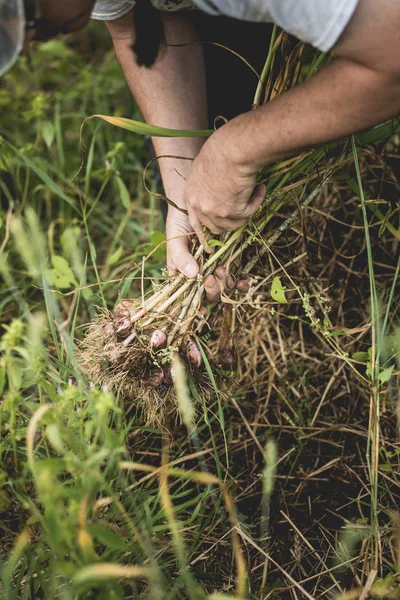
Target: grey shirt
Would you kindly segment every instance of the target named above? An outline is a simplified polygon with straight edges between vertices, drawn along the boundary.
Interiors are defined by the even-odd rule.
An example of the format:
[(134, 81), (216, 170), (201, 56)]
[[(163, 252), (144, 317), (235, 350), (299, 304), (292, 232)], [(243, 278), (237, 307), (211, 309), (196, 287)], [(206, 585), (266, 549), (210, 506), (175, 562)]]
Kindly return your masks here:
[[(91, 15), (93, 19), (104, 20), (104, 21), (111, 20), (124, 16), (127, 13), (135, 6), (136, 2), (135, 0), (97, 0)], [(192, 0), (150, 0), (154, 7), (161, 10), (174, 11), (197, 8)]]
[[(246, 21), (261, 22), (273, 22), (289, 33), (323, 51), (328, 51), (333, 47), (351, 18), (359, 0), (151, 0), (153, 5), (162, 10), (177, 10), (197, 7), (203, 11), (213, 15), (224, 15)], [(104, 20), (111, 20), (124, 15), (134, 6), (136, 0), (97, 0), (91, 17)]]

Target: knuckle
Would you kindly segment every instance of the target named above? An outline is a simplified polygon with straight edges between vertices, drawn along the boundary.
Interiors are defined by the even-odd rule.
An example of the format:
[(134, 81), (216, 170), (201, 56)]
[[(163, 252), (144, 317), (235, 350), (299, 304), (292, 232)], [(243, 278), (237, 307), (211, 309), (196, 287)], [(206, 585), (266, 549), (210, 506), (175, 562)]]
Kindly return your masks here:
[(197, 196), (193, 195), (188, 195), (186, 198), (188, 204), (194, 209), (195, 209), (199, 208), (200, 204), (198, 199)]
[(205, 286), (206, 292), (209, 297), (213, 297), (218, 296), (219, 292), (218, 284), (214, 281), (210, 282), (209, 282), (207, 286)]
[(224, 219), (228, 218), (230, 216), (230, 212), (228, 208), (222, 207), (218, 210), (218, 217)]
[(193, 215), (189, 217), (189, 222), (192, 229), (195, 230), (196, 230), (197, 226), (197, 222)]

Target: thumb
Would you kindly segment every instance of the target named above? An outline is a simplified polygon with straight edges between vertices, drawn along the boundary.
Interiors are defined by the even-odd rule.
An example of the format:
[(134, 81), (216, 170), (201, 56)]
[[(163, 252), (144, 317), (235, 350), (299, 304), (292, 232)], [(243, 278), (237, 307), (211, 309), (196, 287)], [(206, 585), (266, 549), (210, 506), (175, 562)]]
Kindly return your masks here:
[(266, 184), (258, 184), (254, 189), (249, 199), (246, 207), (245, 216), (246, 218), (253, 215), (260, 206), (265, 199), (266, 191)]
[(189, 241), (191, 237), (188, 234), (187, 228), (170, 226), (169, 227), (167, 222), (167, 261), (168, 271), (170, 275), (176, 274), (178, 271), (190, 279), (196, 277), (199, 271), (199, 267), (196, 261), (189, 251)]

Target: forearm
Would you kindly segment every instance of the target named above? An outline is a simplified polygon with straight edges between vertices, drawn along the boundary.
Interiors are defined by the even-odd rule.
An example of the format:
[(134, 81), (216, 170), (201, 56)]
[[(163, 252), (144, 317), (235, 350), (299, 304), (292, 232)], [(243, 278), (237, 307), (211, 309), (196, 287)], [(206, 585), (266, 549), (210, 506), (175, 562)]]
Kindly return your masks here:
[(395, 76), (380, 73), (358, 63), (342, 58), (337, 58), (314, 77), (273, 101), (252, 112), (240, 116), (228, 124), (232, 140), (236, 139), (234, 160), (246, 170), (256, 170), (270, 163), (278, 161), (285, 157), (296, 154), (300, 150), (343, 137), (379, 123), (400, 113), (400, 79)]
[[(180, 129), (207, 129), (206, 92), (203, 52), (201, 46), (196, 44), (179, 47), (162, 45), (157, 60), (151, 68), (137, 66), (131, 47), (134, 35), (134, 28), (129, 29), (128, 23), (132, 23), (132, 18), (129, 14), (129, 22), (126, 16), (119, 31), (115, 24), (109, 26), (117, 55), (124, 72), (127, 82), (146, 121), (159, 126)], [(188, 17), (176, 14), (162, 13), (166, 42), (170, 44), (190, 44), (196, 40), (196, 34)], [(153, 141), (157, 155), (179, 155), (195, 158), (205, 140), (201, 138), (160, 138), (154, 137)], [(161, 159), (160, 167), (167, 195), (173, 195), (176, 188), (183, 189), (181, 175), (186, 177), (192, 162), (175, 159)], [(174, 198), (179, 204), (183, 198)]]

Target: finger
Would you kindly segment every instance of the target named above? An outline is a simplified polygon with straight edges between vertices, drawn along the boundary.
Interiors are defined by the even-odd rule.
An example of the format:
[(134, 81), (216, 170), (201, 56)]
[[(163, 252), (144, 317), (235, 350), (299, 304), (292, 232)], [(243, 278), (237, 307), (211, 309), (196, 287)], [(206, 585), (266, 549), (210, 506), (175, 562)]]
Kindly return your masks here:
[(247, 218), (253, 215), (258, 209), (264, 200), (266, 193), (266, 184), (258, 184), (254, 189), (248, 201), (246, 208), (243, 215)]
[[(216, 215), (212, 217), (212, 226), (220, 231), (217, 232), (219, 233), (227, 231), (231, 232), (234, 231), (246, 223), (247, 217), (242, 213), (237, 216), (230, 215), (229, 217), (217, 216)], [(204, 220), (210, 221), (210, 216), (204, 216)]]
[(233, 220), (227, 221), (226, 220), (222, 223), (218, 223), (223, 229), (224, 231), (229, 232), (233, 232), (244, 225), (247, 221), (247, 219), (241, 219), (237, 220)]
[(216, 279), (213, 275), (208, 275), (204, 280), (204, 286), (206, 294), (207, 299), (210, 303), (214, 303), (218, 301), (220, 297), (221, 293), (221, 282), (219, 285)]
[(207, 234), (203, 229), (203, 225), (196, 214), (188, 206), (189, 217), (189, 221), (191, 226), (195, 232), (198, 238), (200, 243), (203, 247), (206, 252), (210, 254), (214, 252), (214, 249), (208, 245), (208, 238)]
[(223, 290), (226, 286), (226, 271), (224, 267), (220, 266), (215, 269), (214, 276), (221, 282)]
[(199, 267), (196, 261), (189, 251), (188, 246), (188, 236), (177, 237), (171, 236), (168, 231), (170, 239), (167, 239), (167, 262), (169, 274), (172, 275), (179, 272), (189, 278), (193, 278), (196, 277), (199, 271)]
[(220, 266), (215, 269), (215, 275), (222, 283), (224, 289), (229, 288), (227, 289), (232, 289), (235, 287), (235, 283), (233, 277), (228, 273), (227, 275), (225, 267)]
[(215, 218), (213, 225), (213, 233), (219, 234), (225, 232), (233, 232), (246, 223), (247, 219), (243, 218), (237, 220), (231, 219), (219, 218)]
[(250, 281), (248, 280), (239, 280), (236, 285), (237, 290), (241, 293), (246, 293), (249, 291), (250, 287)]
[(211, 216), (202, 212), (197, 212), (197, 217), (209, 230), (215, 234), (219, 234), (223, 232), (230, 231), (234, 231), (245, 223), (247, 219), (241, 214), (236, 217), (232, 215), (230, 216), (219, 216), (214, 214)]
[(210, 219), (207, 215), (202, 214), (198, 214), (197, 216), (203, 225), (204, 226), (213, 234), (217, 235), (226, 231), (224, 228), (216, 224), (215, 220)]
[(204, 239), (201, 234), (200, 231), (204, 233), (204, 227), (214, 234), (219, 234), (226, 230), (218, 226), (215, 219), (211, 217), (206, 211), (206, 213), (200, 208), (199, 204), (191, 205), (188, 200), (187, 204), (187, 208), (189, 217), (189, 221), (199, 238), (201, 244), (204, 246)]

